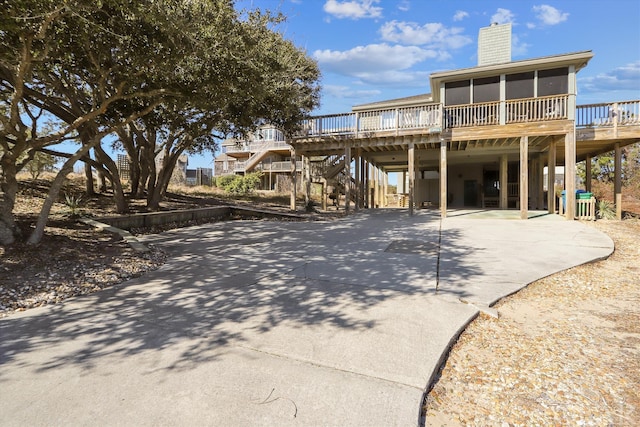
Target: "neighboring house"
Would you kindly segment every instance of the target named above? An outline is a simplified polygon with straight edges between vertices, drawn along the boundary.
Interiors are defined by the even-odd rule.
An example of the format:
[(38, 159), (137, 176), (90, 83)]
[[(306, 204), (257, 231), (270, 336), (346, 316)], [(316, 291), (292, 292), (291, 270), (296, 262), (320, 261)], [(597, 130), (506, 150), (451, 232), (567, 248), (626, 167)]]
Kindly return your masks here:
[[(223, 141), (221, 149), (222, 153), (214, 159), (214, 175), (218, 176), (234, 174), (242, 175), (252, 172), (262, 171), (261, 189), (289, 191), (291, 179), (291, 148), (285, 140), (283, 132), (270, 125), (264, 125), (245, 139), (228, 139)], [(297, 171), (301, 170), (301, 162), (297, 163)]]
[[(355, 106), (350, 113), (313, 117), (303, 123), (303, 131), (288, 141), (296, 155), (310, 161), (303, 174), (304, 180), (328, 183), (340, 168), (347, 209), (351, 200), (356, 207), (387, 205), (386, 190), (388, 173), (395, 172), (402, 174), (398, 184), (399, 193), (405, 193), (406, 200), (401, 199), (412, 214), (414, 207), (438, 206), (445, 217), (448, 207), (519, 209), (523, 219), (528, 217), (528, 209), (555, 211), (557, 201), (553, 191), (544, 191), (556, 183), (555, 166), (563, 166), (566, 177), (576, 177), (576, 162), (587, 161), (600, 154), (615, 150), (618, 166), (622, 147), (640, 140), (640, 100), (576, 106), (577, 74), (593, 57), (591, 50), (511, 62), (511, 27), (507, 24), (480, 29), (478, 53), (480, 62), (476, 67), (433, 73), (430, 79), (431, 94)], [(621, 216), (620, 168), (616, 168), (615, 188), (618, 212)], [(566, 194), (576, 193), (576, 179), (563, 179)], [(566, 218), (574, 218), (576, 201), (567, 197)]]

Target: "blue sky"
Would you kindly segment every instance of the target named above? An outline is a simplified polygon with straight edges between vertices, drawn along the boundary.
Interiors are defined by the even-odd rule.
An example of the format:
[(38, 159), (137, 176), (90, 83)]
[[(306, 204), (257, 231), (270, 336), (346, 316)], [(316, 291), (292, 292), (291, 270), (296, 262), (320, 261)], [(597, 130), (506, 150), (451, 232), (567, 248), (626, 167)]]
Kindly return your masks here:
[(589, 65), (578, 74), (579, 104), (619, 100), (640, 99), (640, 2), (636, 0), (580, 1), (501, 1), (367, 0), (245, 0), (237, 5), (277, 10), (288, 16), (288, 22), (279, 29), (318, 62), (322, 73), (322, 104), (316, 113), (321, 114), (348, 112), (353, 105), (429, 92), (429, 76), (432, 72), (470, 67), (477, 65), (477, 41), (479, 29), (493, 22), (513, 24), (512, 60), (518, 60), (592, 49), (595, 55)]
[[(479, 29), (493, 23), (512, 23), (512, 60), (519, 60), (586, 50), (593, 50), (594, 58), (578, 75), (578, 103), (583, 104), (640, 99), (640, 1), (636, 0), (493, 1), (465, 0), (240, 0), (237, 7), (259, 8), (279, 11), (287, 16), (287, 22), (277, 29), (317, 60), (322, 73), (321, 107), (313, 114), (328, 114), (348, 112), (354, 105), (430, 92), (429, 75), (434, 72), (477, 66), (477, 41)], [(190, 157), (189, 167), (211, 167), (212, 156)]]
[[(268, 9), (281, 12), (288, 17), (287, 22), (278, 28), (289, 39), (318, 61), (322, 74), (322, 89), (321, 106), (314, 114), (348, 113), (354, 105), (430, 92), (429, 75), (434, 72), (475, 66), (477, 62), (477, 41), (479, 29), (493, 23), (512, 23), (512, 60), (519, 60), (591, 49), (595, 55), (587, 67), (578, 74), (578, 104), (640, 99), (640, 0), (581, 0), (549, 1), (505, 0), (501, 1), (457, 0), (238, 0), (237, 7)], [(212, 167), (212, 155), (190, 157), (189, 167)]]

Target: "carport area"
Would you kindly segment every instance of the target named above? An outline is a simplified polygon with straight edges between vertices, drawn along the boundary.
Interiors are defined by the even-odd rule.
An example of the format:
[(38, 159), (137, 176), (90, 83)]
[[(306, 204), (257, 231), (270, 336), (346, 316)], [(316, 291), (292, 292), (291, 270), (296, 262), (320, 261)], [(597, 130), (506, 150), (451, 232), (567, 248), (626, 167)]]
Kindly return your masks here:
[(109, 289), (57, 305), (38, 308), (0, 320), (0, 415), (5, 425), (315, 425), (368, 426), (417, 425), (424, 392), (459, 333), (476, 315), (499, 299), (548, 274), (610, 255), (614, 243), (605, 235), (581, 223), (550, 215), (529, 222), (482, 217), (483, 212), (453, 213), (443, 220), (437, 210), (419, 210), (412, 216), (399, 210), (377, 209), (360, 212), (332, 222), (228, 221), (181, 229), (143, 237), (144, 243), (164, 248), (170, 260), (159, 270)]

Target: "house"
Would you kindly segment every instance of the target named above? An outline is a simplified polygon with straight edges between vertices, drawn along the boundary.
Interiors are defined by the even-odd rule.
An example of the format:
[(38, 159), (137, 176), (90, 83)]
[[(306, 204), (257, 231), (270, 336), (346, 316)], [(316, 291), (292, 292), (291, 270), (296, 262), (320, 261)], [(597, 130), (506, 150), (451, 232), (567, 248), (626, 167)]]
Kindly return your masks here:
[[(478, 66), (430, 74), (430, 94), (355, 106), (350, 113), (312, 117), (304, 122), (303, 131), (287, 141), (291, 148), (291, 156), (302, 158), (302, 175), (296, 169), (291, 175), (294, 180), (300, 175), (304, 182), (317, 181), (327, 188), (330, 182), (339, 178), (345, 193), (345, 209), (387, 206), (386, 188), (389, 172), (402, 173), (398, 189), (406, 195), (399, 201), (413, 213), (414, 208), (430, 206), (439, 207), (442, 217), (446, 217), (448, 208), (519, 209), (521, 218), (527, 219), (529, 210), (556, 211), (556, 194), (544, 188), (554, 188), (556, 166), (562, 166), (566, 177), (576, 177), (576, 163), (609, 151), (616, 152), (615, 194), (619, 217), (621, 213), (621, 147), (640, 141), (640, 100), (576, 106), (577, 73), (589, 64), (593, 52), (584, 51), (516, 61), (511, 61), (511, 27), (507, 24), (487, 27), (479, 31)], [(574, 219), (577, 201), (567, 196), (565, 216)], [(574, 194), (576, 190), (575, 178), (563, 180), (566, 194)], [(297, 185), (292, 190), (292, 209), (295, 199)]]
[[(236, 174), (243, 175), (248, 173), (260, 171), (262, 175), (260, 189), (271, 190), (289, 191), (291, 181), (291, 147), (285, 140), (283, 132), (270, 125), (263, 125), (245, 139), (225, 139), (222, 144), (222, 154), (214, 158), (214, 175), (218, 176)], [(296, 169), (300, 175), (302, 165), (299, 160)], [(302, 182), (298, 178), (297, 182)]]

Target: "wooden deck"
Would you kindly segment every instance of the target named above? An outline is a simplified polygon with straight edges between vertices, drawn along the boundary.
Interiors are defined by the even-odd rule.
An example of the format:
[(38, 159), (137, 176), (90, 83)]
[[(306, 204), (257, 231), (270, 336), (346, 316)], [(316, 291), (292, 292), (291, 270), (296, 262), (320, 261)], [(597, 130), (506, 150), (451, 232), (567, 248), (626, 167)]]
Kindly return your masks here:
[[(580, 105), (573, 111), (567, 110), (567, 96), (559, 96), (445, 107), (439, 104), (426, 104), (412, 107), (319, 116), (310, 118), (303, 123), (303, 130), (288, 141), (296, 150), (314, 155), (341, 152), (348, 141), (351, 146), (372, 154), (400, 152), (405, 151), (410, 143), (417, 149), (439, 150), (441, 139), (448, 140), (448, 151), (471, 151), (480, 149), (487, 153), (494, 151), (518, 151), (521, 137), (527, 134), (530, 152), (546, 151), (553, 140), (563, 145), (562, 136), (575, 130), (577, 161), (613, 150), (616, 142), (626, 145), (640, 140), (640, 101), (613, 102), (600, 104)], [(380, 155), (380, 162), (393, 166)], [(563, 159), (563, 151), (559, 150), (559, 161)]]

